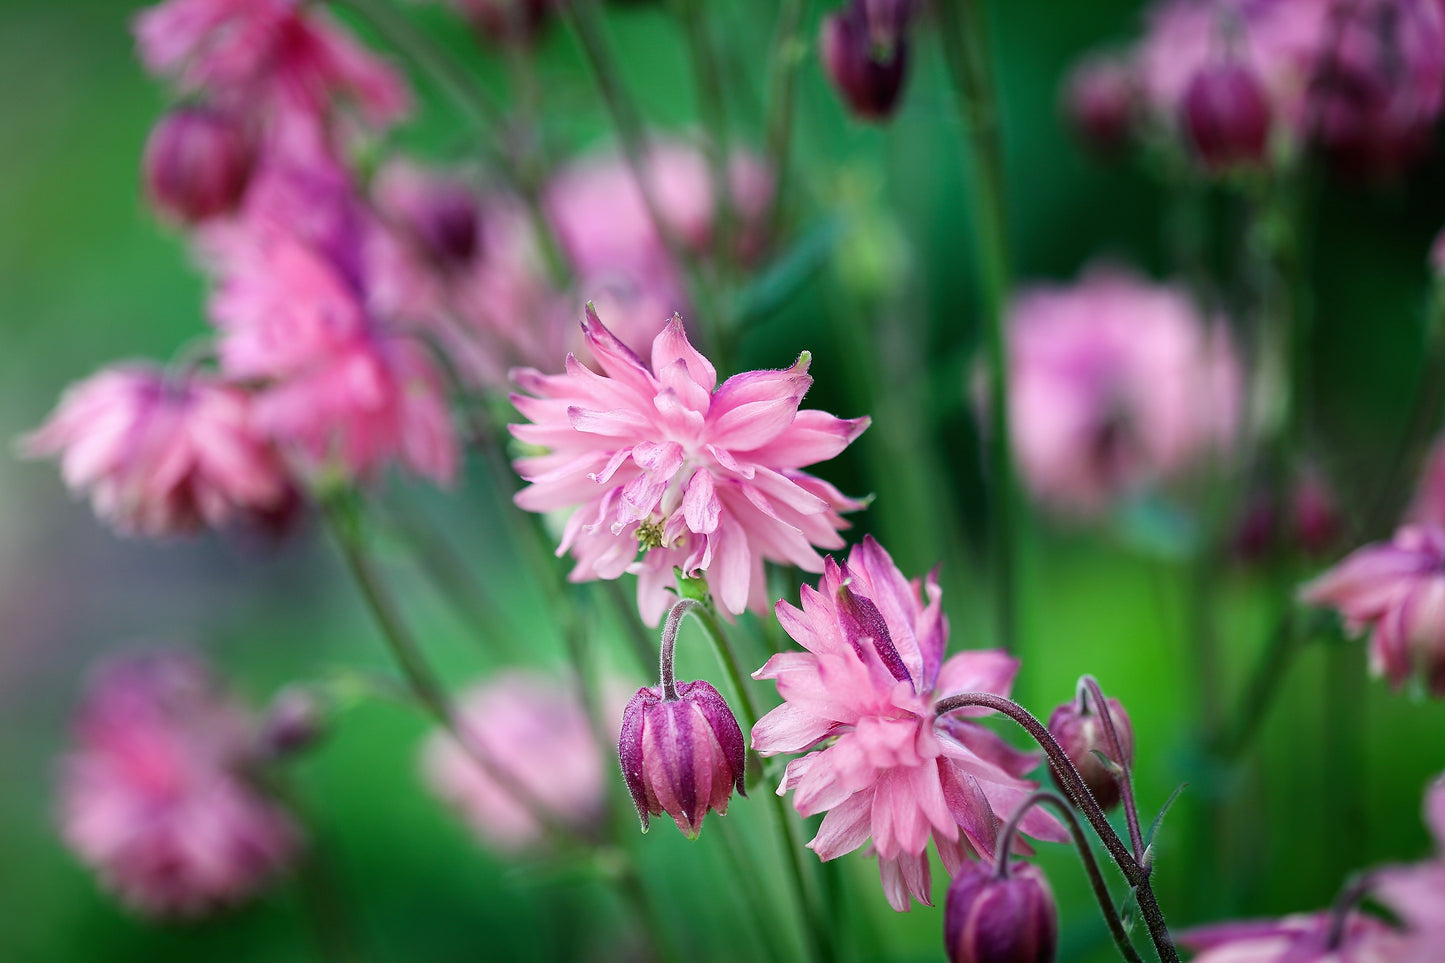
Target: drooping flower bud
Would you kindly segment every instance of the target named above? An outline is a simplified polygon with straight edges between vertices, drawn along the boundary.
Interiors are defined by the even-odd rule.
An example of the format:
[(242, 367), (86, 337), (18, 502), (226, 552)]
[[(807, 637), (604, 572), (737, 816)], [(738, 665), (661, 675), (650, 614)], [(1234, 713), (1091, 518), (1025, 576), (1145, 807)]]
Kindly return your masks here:
[(1261, 81), (1249, 67), (1235, 62), (1223, 62), (1205, 66), (1197, 71), (1185, 90), (1181, 104), (1181, 123), (1198, 158), (1209, 171), (1216, 173), (1236, 166), (1262, 163), (1266, 157), (1272, 118), (1270, 105)]
[[(1113, 759), (1103, 718), (1083, 699), (1076, 699), (1059, 706), (1050, 716), (1048, 728), (1068, 756), (1100, 807), (1107, 810), (1118, 804), (1121, 792), (1119, 781), (1109, 766), (1097, 753)], [(1107, 698), (1106, 703), (1125, 758), (1118, 761), (1127, 767), (1132, 764), (1134, 740), (1130, 719), (1117, 699)], [(1054, 774), (1055, 782), (1059, 782), (1058, 774)]]
[(152, 130), (146, 145), (143, 165), (146, 191), (151, 203), (163, 218), (181, 224), (194, 224), (233, 210), (245, 191), (252, 167), (253, 153), (243, 130), (232, 116), (209, 108), (194, 106), (178, 108), (163, 116)]
[(483, 236), (480, 198), (459, 178), (432, 172), (403, 161), (390, 164), (378, 174), (373, 189), (376, 204), (386, 218), (395, 226), (431, 267), (444, 273), (459, 272), (471, 266), (481, 252)]
[(848, 6), (826, 17), (821, 27), (820, 48), (824, 69), (830, 81), (855, 117), (869, 121), (884, 121), (893, 115), (907, 77), (909, 56), (907, 30), (913, 12), (911, 0), (851, 0)]
[(1113, 155), (1123, 146), (1128, 137), (1136, 115), (1136, 86), (1133, 71), (1129, 64), (1119, 59), (1093, 55), (1075, 66), (1066, 78), (1062, 94), (1062, 108), (1066, 119), (1075, 136), (1088, 148), (1102, 155)]
[(1288, 500), (1284, 512), (1280, 510), (1275, 496), (1269, 492), (1261, 492), (1248, 503), (1235, 531), (1234, 546), (1236, 554), (1245, 562), (1258, 561), (1268, 556), (1277, 546), (1312, 557), (1323, 555), (1333, 546), (1341, 531), (1341, 520), (1338, 502), (1333, 490), (1319, 472), (1308, 470), (1300, 474), (1287, 494)]
[(259, 735), (260, 751), (268, 757), (279, 758), (290, 756), (313, 746), (324, 736), (326, 729), (326, 706), (322, 696), (306, 687), (294, 686), (283, 690), (274, 698), (261, 721)]
[(645, 832), (649, 827), (649, 815), (670, 814), (684, 835), (696, 839), (709, 809), (725, 815), (733, 788), (745, 797), (745, 748), (740, 727), (722, 695), (704, 680), (678, 684), (670, 695), (663, 685), (639, 689), (624, 711), (618, 749), (622, 770)]
[(1044, 874), (1032, 866), (1018, 861), (1001, 873), (994, 867), (978, 863), (970, 863), (955, 877), (948, 892), (945, 915), (945, 948), (951, 963), (1049, 963), (1055, 958), (1058, 930), (1056, 905)]

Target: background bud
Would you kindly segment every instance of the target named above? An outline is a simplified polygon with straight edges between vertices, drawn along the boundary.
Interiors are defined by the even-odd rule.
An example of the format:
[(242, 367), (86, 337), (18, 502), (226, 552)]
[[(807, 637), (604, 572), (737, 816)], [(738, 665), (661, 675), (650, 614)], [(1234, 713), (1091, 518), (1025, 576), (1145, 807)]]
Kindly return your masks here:
[(696, 839), (706, 813), (711, 809), (725, 815), (733, 787), (745, 797), (745, 749), (741, 729), (724, 699), (711, 684), (701, 680), (677, 685), (677, 699), (667, 699), (662, 686), (639, 689), (624, 711), (619, 739), (619, 759), (644, 832), (649, 828), (649, 815), (670, 814), (683, 834)]
[(1123, 147), (1131, 131), (1135, 116), (1136, 93), (1133, 72), (1129, 64), (1121, 60), (1104, 57), (1090, 57), (1077, 64), (1067, 77), (1062, 94), (1062, 108), (1071, 130), (1085, 146), (1101, 154), (1114, 154)]
[(1045, 878), (1034, 866), (1020, 862), (1012, 865), (1005, 876), (1000, 876), (994, 867), (977, 863), (969, 864), (955, 878), (948, 892), (945, 915), (945, 949), (951, 963), (1048, 963), (1054, 959), (1057, 943), (1057, 911), (1051, 891)]
[(1198, 157), (1209, 171), (1216, 172), (1239, 165), (1262, 163), (1266, 158), (1271, 121), (1271, 109), (1260, 80), (1252, 70), (1242, 64), (1226, 62), (1205, 66), (1196, 72), (1185, 91), (1181, 106), (1182, 125)]
[(326, 714), (322, 697), (310, 689), (299, 687), (292, 687), (283, 690), (274, 698), (261, 722), (259, 739), (261, 752), (271, 758), (285, 757), (311, 747), (326, 733)]
[(820, 48), (825, 74), (855, 117), (871, 121), (887, 120), (894, 113), (908, 73), (908, 43), (906, 31), (911, 5), (897, 2), (884, 4), (854, 0), (847, 7), (826, 17), (821, 28)]
[(193, 224), (231, 211), (241, 199), (249, 180), (253, 159), (249, 143), (238, 122), (230, 115), (204, 107), (182, 107), (165, 114), (152, 130), (146, 145), (143, 164), (146, 190), (151, 202), (163, 218), (183, 224)]
[[(1107, 811), (1120, 801), (1120, 783), (1106, 762), (1095, 755), (1096, 751), (1112, 758), (1102, 718), (1096, 713), (1080, 706), (1077, 699), (1057, 707), (1050, 717), (1048, 728), (1070, 759), (1100, 806)], [(1106, 702), (1125, 758), (1119, 761), (1126, 766), (1133, 764), (1134, 737), (1128, 715), (1116, 699), (1107, 697)], [(1055, 783), (1059, 782), (1058, 775), (1054, 774)]]

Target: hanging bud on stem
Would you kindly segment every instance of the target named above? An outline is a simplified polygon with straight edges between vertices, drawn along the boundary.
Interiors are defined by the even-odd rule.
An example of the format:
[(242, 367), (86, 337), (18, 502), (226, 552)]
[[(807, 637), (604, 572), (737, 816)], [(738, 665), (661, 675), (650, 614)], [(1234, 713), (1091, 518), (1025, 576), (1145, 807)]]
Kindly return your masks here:
[(1119, 741), (1123, 758), (1117, 758), (1111, 747), (1104, 720), (1097, 707), (1090, 704), (1090, 695), (1082, 684), (1078, 696), (1073, 700), (1058, 707), (1050, 716), (1048, 728), (1065, 752), (1101, 808), (1107, 811), (1116, 806), (1121, 799), (1121, 786), (1115, 770), (1132, 766), (1134, 740), (1131, 723), (1123, 707), (1116, 699), (1106, 698), (1105, 703)]
[(619, 761), (645, 833), (649, 827), (649, 815), (669, 814), (686, 837), (696, 838), (709, 809), (725, 815), (733, 789), (745, 797), (745, 746), (739, 725), (722, 695), (707, 681), (675, 682), (674, 651), (679, 625), (689, 610), (703, 603), (683, 598), (669, 611), (662, 633), (659, 686), (639, 689), (624, 711), (618, 745)]

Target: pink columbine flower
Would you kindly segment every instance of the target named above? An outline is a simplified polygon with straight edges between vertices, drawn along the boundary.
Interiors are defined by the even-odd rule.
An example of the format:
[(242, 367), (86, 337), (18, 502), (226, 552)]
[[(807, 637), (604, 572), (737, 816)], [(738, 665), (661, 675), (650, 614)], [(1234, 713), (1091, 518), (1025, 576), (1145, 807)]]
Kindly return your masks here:
[(1432, 858), (1417, 864), (1390, 868), (1376, 872), (1370, 891), (1402, 921), (1406, 931), (1401, 952), (1392, 959), (1404, 963), (1435, 963), (1445, 952), (1445, 777), (1439, 777), (1427, 790), (1424, 803), (1424, 817), (1436, 845)]
[(1190, 963), (1399, 963), (1401, 946), (1399, 935), (1382, 921), (1353, 911), (1337, 929), (1333, 913), (1289, 915), (1278, 920), (1241, 921), (1200, 927), (1179, 934), (1176, 941), (1196, 952)]
[(1445, 695), (1445, 529), (1435, 525), (1403, 526), (1388, 543), (1374, 543), (1359, 549), (1299, 590), (1306, 603), (1337, 609), (1351, 632), (1370, 630), (1370, 664), (1373, 674), (1386, 676), (1397, 688), (1417, 673), (1433, 696)]
[(273, 119), (313, 122), (323, 119), (338, 98), (353, 103), (369, 123), (382, 127), (400, 118), (409, 109), (410, 95), (406, 82), (394, 69), (361, 46), (346, 30), (320, 10), (299, 0), (166, 0), (139, 13), (133, 25), (142, 61), (152, 73), (173, 78), (188, 90), (203, 90), (226, 105), (269, 114)]
[(248, 718), (221, 690), (206, 666), (193, 657), (171, 653), (131, 658), (107, 666), (93, 679), (75, 724), (75, 747), (63, 762), (60, 816), (65, 841), (129, 907), (148, 916), (193, 917), (252, 896), (293, 859), (300, 843), (298, 829), (288, 813), (248, 783), (242, 772), (254, 759)]
[[(255, 415), (264, 430), (302, 457), (311, 471), (339, 470), (351, 476), (369, 476), (390, 460), (399, 459), (415, 472), (445, 485), (457, 467), (457, 443), (441, 374), (423, 342), (384, 325), (369, 308), (361, 239), (369, 225), (341, 190), (330, 204), (292, 206), (294, 224), (281, 222), (279, 201), (293, 192), (262, 182), (247, 196), (248, 217), (209, 238), (210, 256), (221, 279), (210, 301), (210, 314), (221, 331), (220, 351), (223, 370), (234, 377), (259, 383)], [(317, 169), (299, 183), (330, 185)]]
[[(511, 670), (467, 691), (458, 704), (459, 727), (494, 769), (483, 769), (475, 756), (448, 734), (437, 731), (427, 739), (421, 760), (426, 781), (435, 794), (452, 806), (478, 838), (502, 853), (519, 853), (544, 842), (547, 821), (556, 821), (583, 834), (597, 827), (604, 811), (606, 779), (603, 751), (594, 738), (578, 693), (558, 681), (536, 673)], [(545, 807), (540, 819), (534, 807)]]
[(524, 394), (513, 394), (512, 402), (531, 423), (510, 426), (519, 441), (548, 451), (519, 459), (514, 467), (531, 484), (514, 497), (520, 507), (537, 513), (571, 509), (557, 553), (576, 557), (571, 580), (614, 579), (629, 571), (638, 574), (638, 606), (647, 623), (656, 625), (668, 605), (675, 566), (688, 575), (706, 575), (715, 598), (725, 612), (766, 611), (765, 559), (819, 572), (823, 562), (814, 547), (841, 548), (842, 512), (863, 507), (827, 483), (799, 469), (838, 455), (868, 426), (868, 418), (843, 420), (821, 411), (797, 409), (810, 383), (807, 352), (791, 368), (740, 373), (718, 386), (715, 367), (691, 345), (676, 315), (653, 340), (650, 367), (616, 338), (590, 307), (583, 326), (587, 344), (604, 373), (596, 374), (569, 354), (565, 374), (549, 376), (528, 368), (513, 373)]
[(96, 515), (122, 533), (158, 537), (283, 514), (297, 497), (287, 470), (256, 422), (254, 400), (249, 393), (211, 374), (200, 371), (171, 375), (148, 363), (110, 367), (67, 389), (56, 411), (40, 428), (22, 440), (22, 449), (28, 457), (58, 456), (66, 485), (73, 494), (88, 493)]
[(1098, 515), (1114, 500), (1175, 477), (1232, 441), (1241, 417), (1242, 374), (1223, 323), (1208, 323), (1180, 288), (1152, 283), (1116, 269), (1094, 268), (1071, 286), (1038, 286), (1020, 293), (1010, 312), (1009, 342), (1012, 437), (1023, 481), (1036, 497), (1068, 515)]
[[(794, 790), (794, 806), (804, 817), (827, 811), (816, 837), (808, 845), (825, 862), (859, 848), (871, 837), (888, 901), (899, 912), (908, 910), (912, 899), (930, 903), (930, 876), (926, 848), (931, 837), (949, 875), (955, 874), (969, 855), (993, 858), (1002, 815), (1013, 813), (1036, 785), (1021, 778), (1038, 763), (1037, 756), (1012, 749), (998, 736), (972, 719), (988, 711), (965, 709), (938, 719), (933, 708), (940, 699), (970, 690), (1007, 695), (1019, 663), (998, 650), (962, 652), (944, 661), (948, 633), (936, 579), (907, 581), (878, 542), (868, 536), (841, 567), (829, 558), (818, 590), (802, 586), (802, 610), (781, 600), (774, 611), (788, 634), (809, 651), (775, 654), (753, 677), (776, 680), (784, 703), (759, 720), (751, 732), (752, 747), (761, 754), (807, 753), (789, 762), (778, 793)], [(1039, 839), (1064, 840), (1063, 829), (1047, 814), (1031, 808), (1019, 827)]]

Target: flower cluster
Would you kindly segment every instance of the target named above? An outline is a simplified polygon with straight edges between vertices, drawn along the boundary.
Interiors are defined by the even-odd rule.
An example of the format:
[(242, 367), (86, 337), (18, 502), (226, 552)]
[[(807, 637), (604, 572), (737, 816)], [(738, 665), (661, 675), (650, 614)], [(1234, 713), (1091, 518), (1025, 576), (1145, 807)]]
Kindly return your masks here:
[(246, 776), (257, 750), (250, 720), (222, 691), (206, 666), (195, 658), (175, 652), (129, 658), (106, 666), (94, 677), (75, 723), (75, 747), (63, 762), (60, 823), (68, 844), (128, 906), (149, 916), (190, 917), (250, 897), (294, 858), (301, 838), (290, 814), (259, 791)]
[[(829, 558), (819, 588), (802, 587), (802, 609), (780, 600), (775, 613), (789, 635), (808, 651), (775, 654), (753, 677), (775, 680), (784, 702), (753, 726), (751, 744), (760, 754), (805, 753), (789, 763), (778, 792), (794, 791), (794, 807), (805, 816), (827, 811), (816, 837), (807, 845), (826, 861), (873, 842), (887, 899), (897, 911), (906, 911), (914, 899), (929, 904), (931, 889), (927, 846), (931, 838), (950, 876), (971, 856), (992, 858), (1000, 820), (1022, 803), (1036, 784), (1021, 778), (1038, 764), (1036, 756), (1014, 750), (974, 719), (980, 710), (964, 710), (939, 718), (933, 707), (944, 697), (971, 690), (1007, 695), (1019, 662), (999, 651), (966, 651), (944, 660), (948, 631), (936, 580), (906, 580), (883, 548), (869, 536), (839, 565)], [(1042, 811), (1030, 810), (1020, 828), (1035, 838), (1058, 841), (1066, 838), (1061, 827)]]

